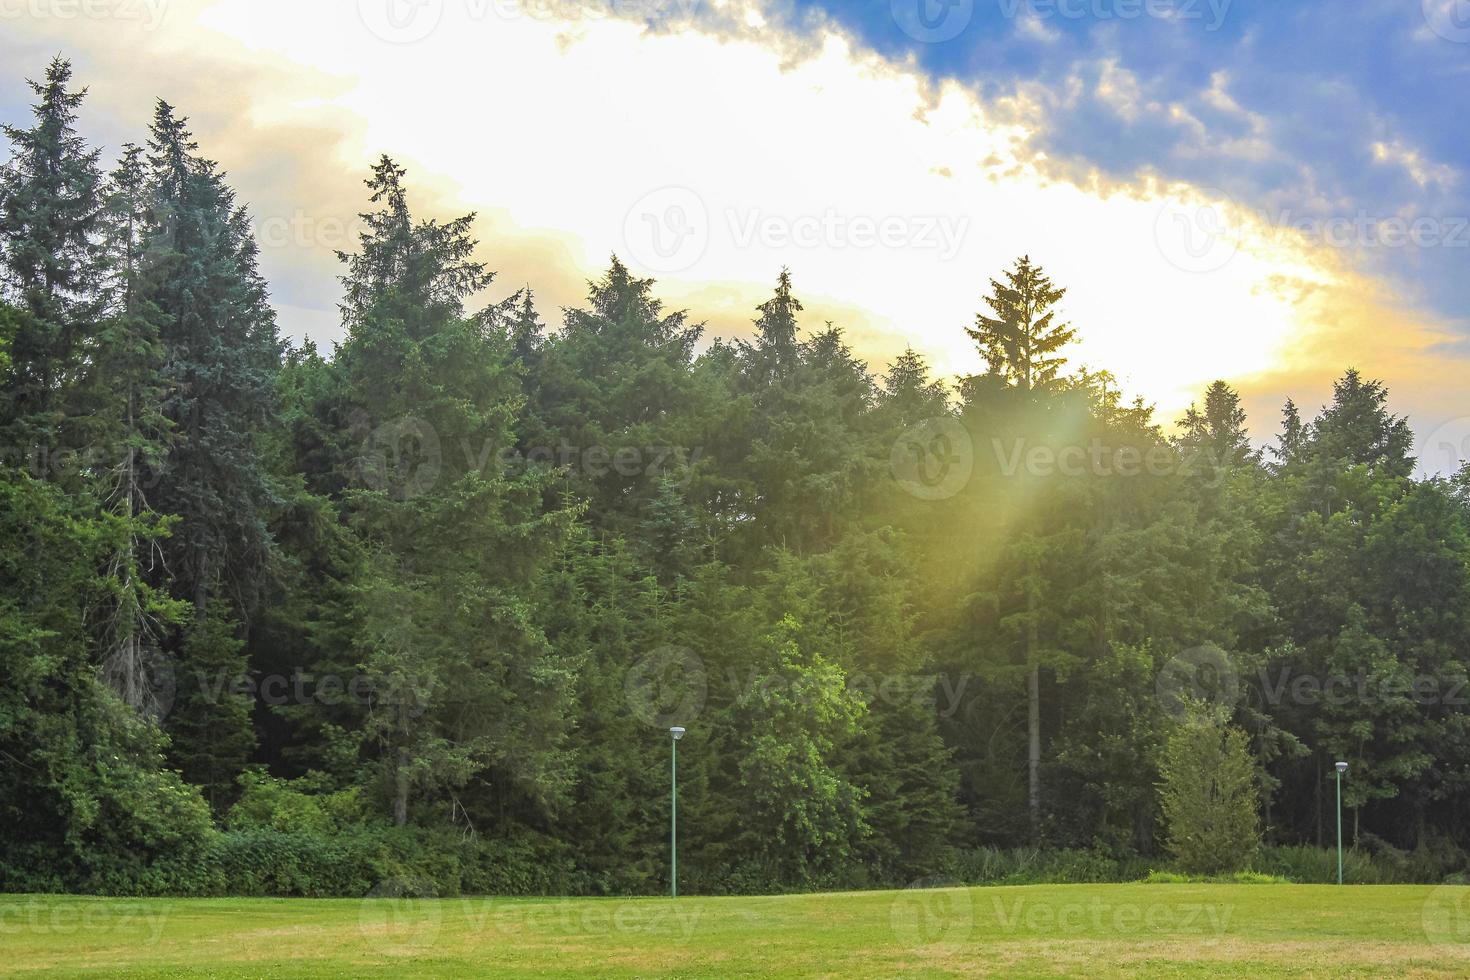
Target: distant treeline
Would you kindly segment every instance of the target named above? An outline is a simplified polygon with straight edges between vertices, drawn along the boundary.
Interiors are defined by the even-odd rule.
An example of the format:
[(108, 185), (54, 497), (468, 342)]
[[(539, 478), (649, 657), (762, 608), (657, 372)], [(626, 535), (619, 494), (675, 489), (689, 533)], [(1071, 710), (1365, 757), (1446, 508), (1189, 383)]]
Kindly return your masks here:
[(1012, 847), (1091, 854), (1100, 869), (1166, 864), (1160, 756), (1179, 723), (1206, 710), (1249, 738), (1263, 840), (1275, 855), (1334, 842), (1333, 762), (1347, 761), (1345, 826), (1361, 857), (1431, 878), (1461, 868), (1470, 842), (1470, 475), (1416, 480), (1411, 433), (1378, 382), (1348, 370), (1320, 412), (1287, 407), (1268, 451), (1253, 450), (1236, 391), (1216, 382), (1168, 435), (1143, 402), (1125, 402), (1110, 374), (1070, 368), (1062, 290), (1029, 258), (977, 288), (972, 337), (989, 370), (946, 384), (911, 350), (879, 376), (852, 354), (839, 327), (811, 327), (784, 269), (748, 340), (711, 340), (618, 260), (549, 328), (529, 289), (471, 308), (498, 286), (477, 255), (470, 218), (429, 221), (410, 212), (402, 169), (384, 156), (368, 177), (359, 243), (342, 261), (342, 340), (329, 354), (279, 337), (247, 211), (174, 108), (160, 100), (146, 140), (106, 162), (74, 129), (83, 94), (60, 59), (35, 84), (35, 120), (5, 130), (11, 150), (0, 193), (0, 889), (358, 894), (397, 874), (424, 875), (438, 890), (636, 892), (668, 888), (670, 726), (679, 724), (680, 862), (684, 891), (748, 891), (915, 882)]

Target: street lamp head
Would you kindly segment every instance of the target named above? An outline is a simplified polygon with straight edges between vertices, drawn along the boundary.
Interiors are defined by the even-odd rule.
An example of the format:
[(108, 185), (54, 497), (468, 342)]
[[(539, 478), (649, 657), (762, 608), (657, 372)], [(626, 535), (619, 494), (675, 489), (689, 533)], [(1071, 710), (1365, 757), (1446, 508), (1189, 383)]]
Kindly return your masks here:
[(1344, 761), (1339, 761), (1335, 763), (1335, 767), (1338, 773), (1345, 773), (1348, 769), (1348, 763)]
[(677, 726), (673, 726), (669, 730), (672, 737), (676, 741), (682, 738), (685, 733), (685, 728)]

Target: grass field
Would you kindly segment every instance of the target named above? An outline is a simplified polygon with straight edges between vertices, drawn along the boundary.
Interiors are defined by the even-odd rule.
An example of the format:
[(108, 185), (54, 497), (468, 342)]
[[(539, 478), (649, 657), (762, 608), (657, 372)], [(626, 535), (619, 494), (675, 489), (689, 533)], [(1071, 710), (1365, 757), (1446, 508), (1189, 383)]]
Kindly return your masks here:
[(610, 899), (386, 898), (361, 899), (140, 900), (0, 895), (0, 973), (25, 975), (187, 976), (633, 976), (1021, 974), (1314, 976), (1373, 975), (1459, 977), (1470, 975), (1470, 887), (1125, 884), (932, 889), (751, 898)]

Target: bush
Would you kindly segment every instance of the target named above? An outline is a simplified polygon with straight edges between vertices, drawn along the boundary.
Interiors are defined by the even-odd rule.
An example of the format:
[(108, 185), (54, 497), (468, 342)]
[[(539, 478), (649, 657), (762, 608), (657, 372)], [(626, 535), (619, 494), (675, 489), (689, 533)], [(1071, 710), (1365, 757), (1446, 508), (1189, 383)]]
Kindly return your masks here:
[(1188, 884), (1211, 883), (1240, 884), (1291, 884), (1285, 878), (1248, 870), (1221, 876), (1192, 875), (1166, 870), (1153, 870), (1143, 881), (1148, 884)]
[(1260, 845), (1256, 770), (1245, 731), (1227, 726), (1209, 711), (1201, 710), (1184, 720), (1169, 736), (1161, 763), (1160, 807), (1168, 830), (1167, 846), (1181, 870), (1191, 874), (1218, 875), (1244, 870)]
[[(1308, 884), (1324, 884), (1335, 883), (1337, 879), (1337, 854), (1335, 848), (1321, 848), (1302, 846), (1264, 847), (1252, 864), (1255, 870), (1285, 878), (1293, 882)], [(1414, 879), (1407, 873), (1407, 869), (1395, 869), (1389, 862), (1377, 861), (1367, 852), (1359, 850), (1345, 850), (1344, 855), (1344, 883), (1360, 884), (1412, 883)]]
[(1022, 848), (1001, 849), (983, 847), (963, 850), (957, 853), (948, 871), (948, 876), (966, 884), (1106, 883), (1141, 880), (1148, 871), (1146, 862), (1138, 857), (1118, 858), (1093, 850)]

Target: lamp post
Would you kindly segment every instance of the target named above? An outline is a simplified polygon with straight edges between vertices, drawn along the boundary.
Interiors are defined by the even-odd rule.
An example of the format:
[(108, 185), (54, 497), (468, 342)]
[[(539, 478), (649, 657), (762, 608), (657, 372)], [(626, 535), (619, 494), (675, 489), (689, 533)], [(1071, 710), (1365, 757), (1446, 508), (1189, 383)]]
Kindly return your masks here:
[(677, 898), (677, 743), (685, 733), (685, 727), (674, 726), (670, 728), (671, 742), (671, 898)]
[(1337, 882), (1340, 886), (1343, 882), (1343, 853), (1342, 830), (1342, 796), (1341, 792), (1342, 776), (1348, 769), (1348, 763), (1343, 761), (1335, 762), (1336, 776), (1337, 816), (1337, 855), (1338, 859)]

